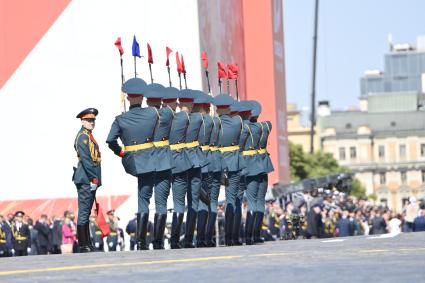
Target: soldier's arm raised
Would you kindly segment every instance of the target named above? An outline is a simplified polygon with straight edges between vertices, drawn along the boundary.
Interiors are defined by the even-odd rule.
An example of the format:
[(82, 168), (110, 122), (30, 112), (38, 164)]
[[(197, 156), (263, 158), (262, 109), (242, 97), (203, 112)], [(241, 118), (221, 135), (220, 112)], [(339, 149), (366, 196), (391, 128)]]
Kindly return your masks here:
[(117, 141), (121, 134), (121, 129), (119, 126), (117, 119), (115, 119), (111, 127), (111, 129), (108, 135), (107, 140), (108, 146), (114, 153), (115, 154), (121, 157), (125, 156), (124, 155), (124, 152), (121, 147), (118, 143), (118, 141)]
[(96, 165), (93, 161), (91, 157), (89, 145), (89, 136), (86, 134), (82, 134), (78, 137), (77, 144), (77, 151), (80, 158), (81, 163), (87, 174), (91, 183), (96, 184), (98, 183)]

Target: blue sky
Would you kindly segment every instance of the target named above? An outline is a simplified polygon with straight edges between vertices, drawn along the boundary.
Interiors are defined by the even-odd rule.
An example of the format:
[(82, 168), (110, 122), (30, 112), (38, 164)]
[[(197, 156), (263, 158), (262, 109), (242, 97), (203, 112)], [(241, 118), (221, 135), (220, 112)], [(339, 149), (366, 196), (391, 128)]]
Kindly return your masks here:
[[(384, 68), (384, 53), (388, 51), (387, 34), (392, 33), (394, 43), (415, 43), (417, 35), (425, 34), (425, 0), (320, 0), (319, 15), (317, 76), (316, 83), (316, 101), (329, 100), (332, 108), (341, 110), (353, 105), (358, 107), (358, 97), (360, 96), (359, 81), (365, 70)], [(310, 105), (313, 38), (314, 0), (284, 0), (285, 54), (286, 64), (287, 102), (296, 103), (299, 108)]]

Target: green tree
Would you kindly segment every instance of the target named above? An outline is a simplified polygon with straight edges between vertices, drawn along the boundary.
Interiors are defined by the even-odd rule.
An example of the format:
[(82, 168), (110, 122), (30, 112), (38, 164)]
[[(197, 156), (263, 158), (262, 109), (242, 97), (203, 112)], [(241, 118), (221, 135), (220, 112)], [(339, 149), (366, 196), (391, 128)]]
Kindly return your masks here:
[[(294, 144), (290, 142), (289, 145), (290, 165), (291, 181), (298, 181), (306, 178), (317, 177), (334, 173), (339, 173), (344, 172), (349, 173), (350, 169), (339, 166), (338, 162), (333, 158), (332, 154), (321, 152), (323, 151), (318, 151), (313, 154), (305, 153), (303, 150), (301, 145)], [(359, 180), (353, 177), (351, 195), (362, 198), (366, 197), (366, 190)]]

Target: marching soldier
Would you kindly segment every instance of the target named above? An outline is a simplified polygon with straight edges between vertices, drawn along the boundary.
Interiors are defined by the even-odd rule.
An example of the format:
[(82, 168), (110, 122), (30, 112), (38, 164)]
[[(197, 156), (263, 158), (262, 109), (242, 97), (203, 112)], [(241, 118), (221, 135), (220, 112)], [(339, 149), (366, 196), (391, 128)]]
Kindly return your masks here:
[[(207, 95), (200, 91), (197, 91), (198, 95), (194, 101), (194, 108), (193, 112), (199, 112), (202, 116), (203, 123), (199, 133), (199, 137), (198, 138), (201, 149), (205, 159), (209, 161), (209, 165), (202, 167), (202, 187), (206, 194), (209, 194), (210, 188), (212, 181), (212, 177), (210, 174), (213, 164), (210, 160), (211, 154), (210, 147), (210, 143), (211, 133), (214, 125), (213, 118), (209, 115), (210, 111), (210, 105), (212, 101), (211, 96)], [(209, 203), (205, 203), (204, 201), (200, 201), (199, 203), (197, 223), (197, 247), (207, 247), (206, 236), (206, 227), (208, 219), (209, 207)]]
[(259, 187), (259, 180), (258, 175), (262, 172), (262, 168), (258, 161), (257, 155), (259, 147), (259, 143), (262, 133), (260, 124), (255, 121), (255, 119), (251, 119), (253, 107), (253, 101), (244, 101), (240, 103), (242, 106), (239, 113), (243, 120), (243, 128), (241, 136), (241, 141), (240, 143), (242, 155), (244, 159), (246, 167), (244, 171), (245, 173), (241, 180), (241, 185), (242, 189), (245, 189), (248, 208), (245, 225), (245, 234), (246, 244), (249, 245), (253, 244), (253, 240), (252, 235), (253, 231), (254, 213), (256, 209), (257, 196)]
[(155, 176), (154, 191), (156, 212), (154, 217), (153, 244), (153, 249), (164, 249), (164, 234), (167, 216), (167, 200), (169, 195), (172, 177), (173, 159), (169, 144), (169, 139), (170, 131), (174, 115), (174, 112), (172, 108), (166, 105), (161, 108), (161, 101), (166, 99), (167, 90), (161, 84), (150, 84), (145, 94), (148, 106), (155, 107), (158, 111), (160, 116), (158, 125), (155, 131), (154, 140), (153, 142), (155, 147), (154, 153), (155, 157)]
[(95, 216), (91, 215), (93, 216), (90, 216), (90, 225), (89, 223), (91, 237), (92, 239), (92, 243), (94, 244), (95, 250), (96, 251), (104, 251), (104, 244), (101, 231), (98, 224), (97, 224)]
[(242, 125), (241, 117), (230, 117), (230, 105), (234, 103), (234, 101), (228, 94), (220, 94), (214, 98), (214, 103), (217, 107), (217, 112), (221, 121), (221, 127), (218, 139), (218, 146), (222, 156), (222, 169), (227, 174), (228, 184), (225, 189), (226, 200), (225, 215), (225, 243), (228, 247), (232, 245), (232, 237), (236, 199), (240, 180), (240, 171), (243, 165), (241, 161), (239, 150), (239, 142)]
[(21, 211), (19, 211), (15, 213), (14, 223), (13, 223), (11, 228), (13, 236), (13, 248), (15, 252), (15, 256), (27, 256), (31, 251), (31, 244), (30, 231), (28, 225), (24, 224), (23, 221), (23, 217), (25, 213)]
[[(218, 139), (221, 128), (221, 119), (216, 115), (213, 119), (213, 126), (211, 134), (209, 143), (210, 147), (207, 157), (210, 162), (209, 167), (210, 176), (209, 191), (210, 202), (208, 219), (206, 227), (206, 243), (207, 247), (216, 247), (216, 243), (213, 238), (214, 238), (215, 224), (216, 224), (217, 214), (218, 199), (220, 190), (222, 171), (222, 156), (219, 150), (218, 145)], [(212, 102), (215, 100), (213, 98)]]
[(188, 211), (186, 217), (186, 221), (184, 243), (184, 248), (194, 248), (193, 240), (199, 202), (199, 198), (201, 187), (201, 174), (202, 167), (209, 165), (205, 158), (199, 145), (199, 134), (203, 121), (202, 113), (197, 112), (193, 112), (193, 107), (194, 99), (199, 95), (197, 91), (187, 89), (180, 92), (180, 105), (181, 111), (189, 113), (189, 123), (186, 132), (185, 147), (185, 151), (191, 164), (191, 168), (188, 170), (187, 193), (187, 201)]
[[(185, 111), (179, 111), (181, 112), (175, 113), (170, 133), (170, 148), (172, 152), (173, 162), (174, 166), (172, 170), (172, 183), (173, 203), (174, 209), (172, 223), (170, 243), (171, 249), (180, 249), (180, 235), (184, 216), (185, 206), (185, 197), (187, 188), (188, 176), (188, 170), (193, 166), (187, 156), (185, 149), (186, 132), (189, 124), (189, 114)], [(167, 99), (162, 102), (176, 112), (177, 102), (177, 98), (179, 98), (179, 102), (183, 104), (187, 101), (194, 100), (184, 97), (180, 97), (180, 92), (176, 89), (171, 87), (166, 90), (167, 95)]]
[[(262, 168), (262, 172), (259, 176), (258, 183), (259, 181), (259, 187), (257, 195), (256, 210), (254, 213), (254, 226), (253, 231), (254, 243), (261, 243), (265, 241), (260, 237), (261, 232), (262, 222), (264, 217), (265, 205), (265, 196), (267, 191), (268, 183), (268, 173), (273, 172), (274, 170), (271, 160), (267, 151), (268, 137), (272, 129), (271, 121), (266, 121), (264, 122), (260, 122), (261, 130), (262, 128), (259, 144), (257, 157), (258, 161)], [(256, 122), (261, 112), (261, 106), (257, 101), (252, 101), (253, 107), (251, 118), (251, 122)]]
[(108, 251), (116, 251), (118, 242), (118, 224), (114, 215), (114, 210), (111, 210), (107, 212), (108, 218), (107, 222), (108, 222), (110, 230), (110, 234), (108, 235), (106, 240), (108, 247)]
[(98, 114), (98, 110), (94, 108), (89, 108), (80, 112), (76, 117), (81, 120), (82, 126), (76, 137), (74, 145), (79, 161), (77, 169), (74, 166), (74, 171), (73, 180), (77, 188), (78, 198), (78, 207), (77, 236), (80, 248), (80, 252), (90, 252), (95, 250), (90, 240), (89, 222), (89, 218), (95, 197), (97, 188), (101, 186), (101, 157), (98, 145), (92, 134), (95, 124), (96, 117)]
[[(148, 246), (146, 240), (149, 215), (149, 204), (154, 183), (155, 167), (153, 158), (154, 146), (153, 141), (156, 127), (159, 120), (159, 114), (157, 109), (153, 107), (141, 108), (144, 93), (147, 86), (144, 80), (137, 78), (132, 78), (125, 82), (121, 90), (127, 94), (127, 99), (130, 103), (130, 110), (116, 117), (112, 125), (106, 142), (111, 150), (118, 156), (122, 158), (122, 163), (124, 168), (127, 173), (138, 178), (138, 200), (137, 231), (136, 233), (138, 250), (147, 250)], [(119, 137), (124, 146), (122, 147), (117, 143)]]

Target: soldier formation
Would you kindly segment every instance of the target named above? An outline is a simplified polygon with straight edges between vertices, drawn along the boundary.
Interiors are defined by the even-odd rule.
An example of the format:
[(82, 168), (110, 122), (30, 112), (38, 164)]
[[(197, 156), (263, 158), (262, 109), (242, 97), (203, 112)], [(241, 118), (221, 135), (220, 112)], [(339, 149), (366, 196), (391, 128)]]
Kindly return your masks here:
[[(129, 110), (116, 117), (113, 123), (106, 141), (110, 149), (121, 158), (125, 171), (138, 179), (138, 212), (136, 216), (134, 236), (137, 250), (148, 250), (147, 238), (150, 200), (154, 191), (155, 207), (153, 245), (153, 249), (164, 249), (164, 233), (167, 217), (167, 200), (172, 189), (174, 212), (172, 222), (170, 243), (171, 249), (202, 247), (215, 247), (214, 233), (220, 185), (225, 183), (225, 246), (242, 245), (239, 235), (241, 224), (242, 199), (245, 193), (248, 201), (248, 214), (245, 228), (246, 244), (249, 245), (263, 241), (260, 234), (265, 205), (265, 196), (267, 188), (267, 176), (273, 169), (266, 147), (269, 134), (271, 130), (271, 122), (257, 122), (262, 106), (256, 101), (236, 101), (229, 94), (223, 93), (213, 97), (201, 91), (188, 89), (179, 90), (173, 87), (165, 87), (157, 83), (147, 84), (142, 78), (131, 78), (124, 83), (122, 89), (130, 103)], [(97, 144), (91, 132), (94, 126), (94, 120), (98, 112), (92, 107), (78, 114), (83, 124), (75, 143), (80, 161), (74, 175), (79, 197), (79, 212), (77, 234), (81, 251), (86, 252), (94, 250), (88, 236), (88, 218), (97, 187), (101, 185), (100, 166), (100, 155)], [(179, 239), (186, 211), (184, 239)], [(215, 106), (217, 115), (211, 115), (213, 106)], [(147, 107), (142, 107), (142, 100), (146, 99)], [(196, 242), (193, 241), (196, 228)]]

